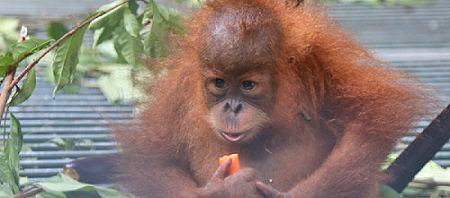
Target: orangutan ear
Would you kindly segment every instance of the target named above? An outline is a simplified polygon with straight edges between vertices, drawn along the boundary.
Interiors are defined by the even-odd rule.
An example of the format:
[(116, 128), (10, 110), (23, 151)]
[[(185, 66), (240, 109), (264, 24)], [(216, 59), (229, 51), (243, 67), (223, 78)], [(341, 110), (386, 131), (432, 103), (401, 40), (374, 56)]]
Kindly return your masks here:
[(287, 6), (289, 7), (293, 6), (291, 7), (297, 7), (303, 4), (305, 0), (285, 0)]

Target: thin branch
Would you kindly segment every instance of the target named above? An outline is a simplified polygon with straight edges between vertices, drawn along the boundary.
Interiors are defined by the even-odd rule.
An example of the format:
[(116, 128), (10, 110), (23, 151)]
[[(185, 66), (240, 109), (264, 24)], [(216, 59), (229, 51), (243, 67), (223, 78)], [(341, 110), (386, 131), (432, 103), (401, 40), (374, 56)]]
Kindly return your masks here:
[[(17, 65), (13, 65), (6, 73), (6, 75), (4, 79), (3, 89), (1, 90), (0, 101), (0, 118), (7, 120), (6, 119), (6, 115), (4, 115), (5, 109), (6, 104), (9, 98), (11, 91), (10, 87), (14, 79), (14, 78), (16, 71)], [(18, 43), (25, 41), (28, 35), (28, 32), (26, 27), (22, 25), (20, 32), (18, 40)], [(4, 131), (5, 135), (6, 131)]]
[[(0, 99), (0, 103), (1, 107), (0, 112), (0, 118), (6, 122), (7, 115), (3, 113), (6, 111), (5, 110), (5, 106), (9, 98), (10, 94), (10, 90), (8, 89), (7, 89), (12, 82), (13, 81), (16, 70), (16, 66), (15, 66), (7, 72), (5, 79), (3, 88), (1, 92)], [(3, 127), (4, 127), (3, 136), (4, 137), (3, 140), (6, 140), (6, 124), (4, 124)], [(3, 145), (6, 146), (6, 144)]]
[[(99, 12), (96, 14), (92, 16), (75, 26), (69, 31), (47, 48), (45, 50), (42, 54), (37, 57), (25, 67), (25, 68), (9, 86), (7, 87), (8, 91), (11, 91), (14, 86), (18, 84), (23, 77), (46, 55), (64, 41), (64, 40), (72, 35), (78, 31), (78, 30), (87, 25), (94, 20), (112, 11), (128, 2), (130, 0), (124, 0), (124, 1), (109, 9), (104, 11)], [(3, 107), (1, 106), (0, 106), (1, 109)]]

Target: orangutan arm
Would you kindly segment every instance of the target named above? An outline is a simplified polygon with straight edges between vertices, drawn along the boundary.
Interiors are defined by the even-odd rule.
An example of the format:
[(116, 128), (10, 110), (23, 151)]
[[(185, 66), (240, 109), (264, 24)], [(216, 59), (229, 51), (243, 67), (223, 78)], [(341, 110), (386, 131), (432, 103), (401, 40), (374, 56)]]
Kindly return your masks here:
[(160, 192), (150, 197), (174, 197), (193, 198), (200, 197), (200, 190), (192, 179), (189, 173), (179, 168), (175, 167), (169, 167), (160, 167), (156, 169), (154, 173), (155, 177), (154, 185), (152, 185), (153, 190), (149, 192)]
[(269, 197), (306, 197), (311, 198), (330, 197), (330, 196), (339, 198), (344, 197), (367, 197), (374, 192), (375, 184), (382, 179), (381, 173), (376, 175), (379, 170), (381, 165), (385, 158), (391, 150), (394, 143), (394, 139), (373, 134), (369, 134), (364, 131), (364, 128), (359, 125), (354, 125), (347, 128), (347, 130), (341, 138), (330, 155), (320, 167), (311, 175), (297, 185), (287, 193), (282, 193), (267, 185), (259, 182), (257, 184), (258, 189)]

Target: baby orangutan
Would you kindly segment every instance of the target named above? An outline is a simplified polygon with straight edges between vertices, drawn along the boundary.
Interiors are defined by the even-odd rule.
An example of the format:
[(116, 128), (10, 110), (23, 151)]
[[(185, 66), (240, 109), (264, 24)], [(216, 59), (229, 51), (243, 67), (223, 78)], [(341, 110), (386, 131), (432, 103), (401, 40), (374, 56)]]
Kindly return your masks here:
[[(131, 131), (118, 133), (117, 138), (123, 148), (122, 159), (119, 164), (123, 174), (125, 186), (139, 197), (295, 197), (312, 198), (335, 197), (369, 197), (377, 195), (377, 185), (384, 177), (380, 172), (380, 166), (393, 147), (397, 139), (412, 126), (414, 121), (423, 115), (424, 98), (421, 91), (405, 82), (411, 81), (406, 76), (387, 69), (385, 64), (375, 58), (331, 21), (318, 6), (301, 3), (298, 7), (284, 1), (266, 0), (211, 0), (195, 13), (187, 24), (189, 32), (180, 39), (179, 49), (164, 63), (168, 69), (168, 73), (154, 81), (149, 92), (153, 99), (140, 116), (138, 126)], [(226, 170), (230, 164), (229, 160), (219, 167), (218, 157), (236, 152), (240, 157), (241, 169), (233, 175), (227, 175)]]

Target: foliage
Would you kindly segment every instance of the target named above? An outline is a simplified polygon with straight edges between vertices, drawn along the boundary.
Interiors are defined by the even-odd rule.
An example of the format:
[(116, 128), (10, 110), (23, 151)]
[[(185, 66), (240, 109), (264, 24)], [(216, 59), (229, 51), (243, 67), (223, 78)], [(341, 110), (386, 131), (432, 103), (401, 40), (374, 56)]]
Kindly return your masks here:
[(9, 101), (9, 106), (16, 106), (22, 103), (28, 99), (32, 94), (36, 86), (36, 76), (35, 71), (33, 68), (27, 75), (27, 76), (23, 82), (20, 89), (14, 93), (14, 94), (11, 98), (10, 103)]
[(20, 123), (12, 113), (9, 114), (11, 124), (9, 138), (6, 140), (4, 145), (5, 147), (2, 154), (0, 154), (0, 182), (2, 185), (7, 184), (9, 185), (9, 188), (2, 186), (0, 194), (4, 193), (6, 194), (19, 192), (19, 153), (22, 148), (23, 137), (22, 132), (20, 128)]
[[(49, 76), (55, 84), (54, 95), (72, 85), (72, 81), (76, 80), (79, 72), (90, 72), (94, 70), (101, 74), (98, 81), (101, 89), (115, 101), (134, 95), (132, 77), (132, 71), (138, 71), (145, 69), (142, 65), (144, 55), (149, 53), (152, 58), (159, 59), (166, 55), (165, 40), (169, 34), (183, 34), (183, 29), (179, 23), (181, 15), (173, 10), (159, 6), (155, 1), (150, 0), (143, 4), (139, 4), (134, 0), (119, 0), (105, 5), (70, 30), (60, 23), (55, 22), (50, 24), (47, 30), (49, 39), (40, 39), (21, 34), (18, 42), (16, 30), (18, 26), (18, 21), (0, 18), (0, 78), (12, 77), (11, 84), (2, 85), (4, 90), (12, 91), (11, 96), (1, 94), (8, 102), (0, 105), (1, 110), (5, 110), (9, 106), (16, 106), (27, 100), (32, 94), (36, 86), (36, 74), (33, 68), (43, 58), (49, 54), (53, 55), (48, 72)], [(9, 112), (11, 130), (3, 142), (4, 148), (0, 154), (0, 197), (9, 197), (35, 187), (42, 188), (46, 191), (37, 195), (41, 197), (130, 197), (114, 190), (81, 183), (61, 174), (38, 183), (27, 182), (25, 177), (19, 184), (19, 154), (22, 149), (23, 139), (19, 121)], [(113, 51), (104, 54), (108, 58), (80, 56), (81, 49), (87, 49), (82, 46), (86, 31), (94, 31), (94, 48), (109, 49)], [(71, 140), (66, 140), (55, 138), (51, 142), (65, 150), (72, 150), (78, 142)], [(35, 55), (35, 59), (29, 62), (25, 69), (15, 79), (14, 74), (20, 63), (26, 62), (28, 57)], [(77, 71), (78, 63), (87, 63), (86, 59), (95, 60), (99, 66), (90, 67), (85, 64), (83, 69)], [(115, 82), (113, 87), (121, 87), (120, 94), (109, 88), (108, 82)], [(113, 63), (116, 65), (107, 67)]]
[(53, 74), (55, 81), (56, 85), (52, 95), (55, 95), (57, 91), (61, 90), (65, 86), (73, 81), (76, 66), (78, 63), (78, 53), (81, 47), (84, 35), (87, 27), (83, 27), (64, 42), (61, 45), (56, 51), (53, 62), (52, 66)]
[(16, 43), (11, 45), (9, 50), (4, 54), (0, 56), (0, 76), (4, 76), (8, 70), (10, 70), (18, 66), (16, 65), (21, 62), (28, 57), (33, 54), (43, 49), (49, 45), (51, 41), (52, 40), (43, 40), (35, 38), (29, 38), (29, 39), (25, 41), (20, 43)]
[(63, 174), (57, 174), (59, 175), (49, 178), (37, 183), (36, 185), (41, 187), (46, 191), (39, 194), (36, 198), (55, 198), (78, 197), (101, 198), (121, 198), (132, 197), (131, 195), (119, 192), (110, 188), (107, 188), (81, 183)]
[[(179, 22), (180, 14), (173, 10), (157, 5), (155, 1), (150, 0), (143, 9), (143, 12), (138, 12), (136, 1), (130, 1), (128, 5), (117, 9), (104, 16), (99, 18), (92, 22), (89, 28), (95, 31), (94, 42), (94, 47), (104, 42), (112, 39), (118, 56), (131, 65), (139, 64), (139, 59), (141, 61), (146, 51), (155, 58), (162, 58), (165, 54), (166, 46), (164, 45), (166, 37), (170, 33), (182, 33), (182, 29)], [(115, 3), (111, 3), (99, 9), (101, 10), (110, 7)]]
[[(159, 60), (167, 55), (167, 50), (166, 39), (171, 34), (180, 34), (185, 33), (180, 23), (181, 14), (174, 10), (159, 5), (154, 1), (148, 1), (146, 5), (138, 4), (134, 1), (131, 1), (124, 6), (117, 8), (106, 14), (94, 20), (89, 26), (89, 30), (94, 31), (94, 38), (92, 48), (83, 47), (78, 55), (78, 59), (68, 58), (68, 60), (80, 60), (76, 70), (72, 72), (72, 64), (67, 64), (67, 66), (61, 66), (64, 62), (62, 59), (59, 69), (53, 68), (53, 72), (61, 73), (63, 81), (59, 81), (53, 77), (57, 77), (60, 75), (46, 75), (47, 78), (56, 84), (55, 92), (59, 90), (61, 86), (66, 93), (68, 85), (73, 91), (77, 86), (74, 82), (83, 82), (83, 77), (94, 77), (98, 79), (97, 84), (110, 102), (115, 103), (134, 101), (140, 94), (140, 87), (137, 86), (135, 80), (132, 76), (150, 72), (151, 67), (143, 67), (144, 57)], [(58, 31), (63, 32), (67, 29), (60, 23), (52, 23), (47, 30), (49, 37), (58, 38), (56, 35)], [(178, 2), (191, 6), (198, 5), (199, 0), (183, 0)], [(103, 6), (98, 11), (106, 10), (115, 6), (120, 2), (113, 2)], [(56, 55), (55, 57), (66, 57), (61, 55)], [(54, 66), (58, 61), (52, 61)], [(114, 81), (107, 81), (114, 77)]]
[(98, 79), (98, 85), (100, 89), (108, 99), (108, 100), (114, 104), (119, 103), (123, 101), (135, 101), (139, 98), (142, 98), (141, 92), (136, 87), (133, 83), (133, 76), (132, 78), (133, 73), (132, 69), (126, 65), (111, 65), (113, 66), (99, 68), (99, 71), (105, 72), (103, 76), (102, 74)]
[(47, 29), (47, 33), (48, 37), (55, 40), (60, 38), (69, 31), (65, 26), (64, 24), (57, 22), (52, 22), (48, 25)]

